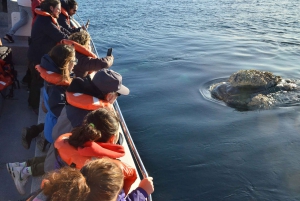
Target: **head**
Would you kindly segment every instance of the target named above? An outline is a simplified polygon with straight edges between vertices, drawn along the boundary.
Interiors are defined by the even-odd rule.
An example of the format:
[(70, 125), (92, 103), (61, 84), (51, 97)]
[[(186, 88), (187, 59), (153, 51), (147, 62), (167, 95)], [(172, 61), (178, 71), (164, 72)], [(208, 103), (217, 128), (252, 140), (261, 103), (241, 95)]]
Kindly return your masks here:
[(77, 12), (78, 6), (77, 2), (74, 0), (68, 0), (68, 13), (71, 17), (72, 16)]
[(70, 35), (69, 38), (69, 39), (78, 43), (86, 48), (90, 50), (90, 42), (91, 38), (87, 31), (83, 30), (79, 32), (76, 32)]
[(61, 13), (61, 4), (59, 0), (45, 0), (41, 2), (40, 6), (42, 11), (44, 11), (50, 13), (54, 18), (58, 18), (60, 13)]
[(82, 147), (85, 142), (92, 141), (110, 143), (114, 144), (118, 141), (119, 127), (119, 118), (115, 115), (113, 111), (108, 110), (104, 108), (100, 108), (102, 109), (95, 110), (88, 113), (84, 119), (81, 127), (77, 127), (73, 129), (72, 134), (69, 139), (69, 144), (75, 147)]
[(122, 170), (120, 169), (118, 165), (114, 163), (112, 159), (106, 158), (101, 159), (93, 160), (88, 163), (81, 169), (81, 173), (83, 174), (86, 179), (86, 184), (90, 187), (90, 192), (88, 195), (86, 200), (91, 201), (99, 201), (99, 197), (103, 201), (116, 201), (117, 197), (123, 186), (123, 182), (124, 178)]
[(49, 53), (49, 55), (55, 64), (60, 68), (63, 79), (63, 80), (70, 81), (70, 74), (75, 64), (76, 66), (75, 49), (73, 46), (69, 45), (60, 44), (55, 46), (54, 46)]
[(86, 200), (87, 197), (90, 192), (90, 189), (87, 184), (85, 178), (78, 169), (69, 167), (67, 166), (55, 171), (48, 173), (45, 177), (43, 188), (43, 192), (48, 198), (48, 200), (55, 201), (65, 200), (66, 201), (79, 201)]
[(129, 90), (128, 88), (123, 85), (122, 84), (122, 76), (118, 73), (112, 70), (108, 69), (102, 69), (96, 73), (91, 75), (93, 85), (96, 87), (94, 88), (100, 92), (98, 93), (102, 93), (105, 98), (105, 100), (113, 104), (117, 97), (121, 95), (128, 95), (130, 91)]

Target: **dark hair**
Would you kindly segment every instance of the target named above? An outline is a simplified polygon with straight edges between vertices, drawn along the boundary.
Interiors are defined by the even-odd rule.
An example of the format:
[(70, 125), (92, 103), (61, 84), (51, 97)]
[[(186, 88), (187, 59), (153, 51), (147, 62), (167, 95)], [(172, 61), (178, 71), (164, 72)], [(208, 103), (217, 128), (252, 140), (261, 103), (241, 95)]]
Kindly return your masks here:
[(43, 189), (43, 193), (48, 197), (47, 200), (55, 201), (59, 201), (63, 200), (68, 201), (80, 201), (85, 200), (88, 195), (90, 191), (90, 189), (86, 183), (85, 178), (78, 169), (72, 168), (68, 166), (67, 166), (58, 170), (51, 172), (46, 175), (45, 176), (44, 184), (42, 188)]
[(72, 9), (77, 5), (78, 5), (76, 1), (74, 0), (68, 0), (67, 5), (68, 3), (68, 12), (71, 8)]
[(100, 108), (100, 109), (95, 110), (88, 113), (84, 119), (83, 122), (82, 126), (74, 128), (72, 131), (72, 134), (69, 139), (69, 144), (76, 148), (81, 147), (83, 146), (85, 142), (90, 141), (104, 142), (108, 142), (109, 139), (118, 132), (119, 128), (119, 121), (118, 117), (114, 114), (114, 112), (104, 108)]
[(55, 64), (59, 67), (62, 73), (61, 73), (63, 77), (63, 80), (70, 81), (69, 63), (71, 60), (75, 55), (75, 50), (74, 46), (62, 44), (57, 44), (59, 45), (54, 46), (49, 53), (48, 53), (51, 58)]
[(50, 8), (51, 5), (54, 9), (58, 4), (60, 4), (62, 3), (58, 0), (45, 0), (41, 2), (40, 7), (42, 11), (45, 11), (51, 14), (52, 12)]

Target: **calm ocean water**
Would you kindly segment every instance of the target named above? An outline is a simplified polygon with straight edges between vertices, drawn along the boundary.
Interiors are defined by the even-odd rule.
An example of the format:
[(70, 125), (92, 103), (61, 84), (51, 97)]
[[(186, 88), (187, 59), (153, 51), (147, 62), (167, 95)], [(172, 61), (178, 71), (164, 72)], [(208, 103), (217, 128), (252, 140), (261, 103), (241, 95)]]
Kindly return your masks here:
[(150, 175), (154, 177), (155, 189), (152, 199), (158, 201), (219, 200), (225, 201), (284, 200), (300, 200), (300, 122), (298, 106), (279, 108), (266, 111), (241, 112), (205, 99), (200, 93), (206, 83), (215, 79), (228, 77), (233, 73), (241, 69), (254, 69), (270, 71), (285, 78), (300, 78), (299, 67), (300, 45), (299, 0), (293, 0), (138, 0), (109, 1), (79, 0), (79, 14), (85, 23), (90, 18), (90, 31), (100, 56), (104, 56), (108, 47), (112, 47), (115, 60), (112, 68), (123, 75), (124, 83), (132, 92), (126, 97), (121, 96), (118, 100), (129, 129), (141, 156)]

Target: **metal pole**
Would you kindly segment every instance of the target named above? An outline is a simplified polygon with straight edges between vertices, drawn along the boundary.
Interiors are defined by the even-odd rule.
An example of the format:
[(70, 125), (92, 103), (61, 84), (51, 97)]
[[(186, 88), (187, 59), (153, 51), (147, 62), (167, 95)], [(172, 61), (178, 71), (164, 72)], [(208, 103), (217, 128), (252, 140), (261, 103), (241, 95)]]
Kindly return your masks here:
[[(147, 178), (148, 176), (148, 174), (143, 163), (139, 154), (136, 148), (134, 143), (127, 126), (123, 117), (122, 113), (118, 104), (117, 99), (114, 103), (114, 106), (117, 113), (120, 119), (120, 122), (125, 136), (133, 154), (135, 158), (139, 168), (143, 176), (143, 178)], [(96, 50), (94, 42), (93, 42), (91, 38), (91, 43), (97, 57), (99, 57), (97, 50)], [(148, 197), (148, 201), (152, 201), (152, 198), (151, 193)], [(76, 12), (76, 14), (81, 22), (81, 23), (83, 22), (78, 14)], [(85, 26), (84, 23), (83, 26)], [(87, 32), (87, 29), (86, 30)]]

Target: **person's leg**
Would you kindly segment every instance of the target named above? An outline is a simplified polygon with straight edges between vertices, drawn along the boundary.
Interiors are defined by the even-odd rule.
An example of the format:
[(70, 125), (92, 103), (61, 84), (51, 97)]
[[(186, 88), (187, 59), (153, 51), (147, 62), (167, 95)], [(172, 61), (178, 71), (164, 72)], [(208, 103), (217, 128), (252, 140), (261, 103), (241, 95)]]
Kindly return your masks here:
[(35, 176), (41, 176), (45, 173), (44, 170), (44, 164), (46, 156), (42, 156), (40, 157), (35, 157), (26, 161), (27, 165), (26, 165), (27, 167), (25, 168), (29, 168), (28, 169), (29, 174), (31, 172), (32, 174), (30, 175)]
[(22, 79), (21, 82), (22, 84), (27, 86), (29, 90), (31, 79), (31, 73), (29, 67), (27, 67), (27, 70), (25, 75)]
[(16, 187), (18, 191), (21, 195), (26, 193), (24, 187), (30, 175), (35, 176), (40, 176), (44, 174), (44, 163), (46, 156), (41, 156), (43, 157), (35, 157), (26, 161), (21, 163), (17, 162), (13, 163), (8, 163), (6, 164), (7, 168), (13, 179)]
[(24, 127), (22, 130), (22, 145), (23, 145), (25, 149), (29, 149), (31, 144), (32, 139), (37, 137), (44, 129), (44, 123), (41, 123), (37, 125), (33, 125), (29, 127)]
[(25, 25), (28, 21), (29, 18), (28, 15), (26, 8), (27, 7), (21, 6), (19, 6), (20, 16), (20, 20), (12, 27), (8, 33), (10, 36), (14, 35), (17, 30), (21, 27)]
[(28, 102), (30, 107), (31, 106), (34, 111), (34, 112), (38, 114), (39, 105), (40, 97), (40, 90), (43, 86), (44, 81), (41, 77), (39, 73), (35, 68), (36, 63), (34, 62), (30, 62), (29, 67), (31, 74), (31, 79), (29, 95)]

